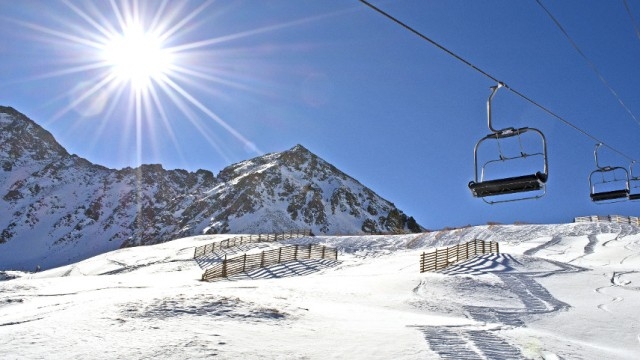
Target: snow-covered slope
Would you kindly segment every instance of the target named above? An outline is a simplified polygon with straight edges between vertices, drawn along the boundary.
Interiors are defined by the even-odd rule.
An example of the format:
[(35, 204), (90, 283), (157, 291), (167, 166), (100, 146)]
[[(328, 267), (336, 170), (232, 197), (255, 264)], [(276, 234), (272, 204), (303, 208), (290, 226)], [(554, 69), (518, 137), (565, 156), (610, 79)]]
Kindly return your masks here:
[[(584, 224), (486, 226), (410, 235), (400, 235), (300, 238), (288, 243), (320, 242), (340, 249), (338, 261), (315, 260), (284, 264), (211, 283), (198, 281), (203, 270), (191, 258), (195, 246), (223, 239), (225, 235), (206, 235), (176, 240), (157, 245), (116, 250), (78, 263), (34, 274), (15, 272), (0, 273), (7, 280), (0, 282), (0, 350), (6, 359), (49, 358), (53, 348), (57, 357), (107, 359), (119, 358), (328, 359), (636, 359), (640, 357), (640, 309), (640, 228), (631, 225), (590, 223)], [(502, 254), (480, 256), (437, 273), (418, 273), (419, 254), (438, 246), (453, 245), (476, 237), (499, 242)]]
[(32, 270), (37, 266), (47, 268), (72, 263), (103, 252), (129, 246), (153, 244), (191, 235), (223, 233), (268, 233), (298, 229), (310, 229), (317, 234), (356, 234), (368, 232), (397, 232), (420, 231), (421, 227), (391, 203), (299, 145), (287, 151), (266, 155), (229, 166), (216, 177), (209, 171), (164, 170), (161, 165), (143, 165), (137, 168), (109, 169), (70, 154), (45, 130), (13, 108), (0, 106), (0, 269)]

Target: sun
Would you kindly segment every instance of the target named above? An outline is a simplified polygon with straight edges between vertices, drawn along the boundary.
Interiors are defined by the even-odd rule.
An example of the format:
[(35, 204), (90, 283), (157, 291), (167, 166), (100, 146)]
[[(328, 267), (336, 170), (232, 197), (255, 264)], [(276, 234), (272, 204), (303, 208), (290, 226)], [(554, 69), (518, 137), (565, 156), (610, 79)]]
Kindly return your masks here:
[(257, 89), (247, 85), (247, 77), (233, 63), (238, 56), (244, 56), (246, 49), (242, 46), (233, 46), (234, 41), (302, 24), (316, 19), (301, 19), (209, 38), (207, 29), (201, 29), (222, 14), (212, 8), (215, 0), (194, 1), (190, 0), (119, 0), (97, 1), (63, 0), (60, 12), (51, 12), (52, 24), (14, 20), (17, 24), (33, 32), (36, 39), (54, 50), (60, 65), (34, 77), (43, 79), (65, 77), (65, 84), (72, 85), (52, 101), (65, 101), (51, 118), (51, 122), (62, 118), (72, 111), (80, 115), (77, 122), (92, 118), (100, 121), (95, 131), (98, 135), (116, 121), (123, 121), (122, 141), (128, 145), (135, 143), (134, 164), (142, 164), (143, 152), (166, 147), (159, 139), (169, 142), (180, 152), (177, 133), (186, 124), (192, 127), (223, 156), (226, 150), (218, 144), (221, 130), (248, 150), (263, 155), (262, 151), (230, 122), (222, 118), (209, 103), (218, 99), (207, 96), (223, 94), (225, 88), (248, 90), (255, 93)]
[(158, 83), (162, 77), (168, 74), (172, 64), (170, 51), (163, 47), (162, 36), (152, 31), (147, 31), (139, 24), (127, 24), (120, 33), (111, 35), (105, 44), (102, 55), (106, 64), (110, 68), (114, 78), (123, 83), (129, 83), (131, 87), (137, 91), (148, 89), (154, 82)]

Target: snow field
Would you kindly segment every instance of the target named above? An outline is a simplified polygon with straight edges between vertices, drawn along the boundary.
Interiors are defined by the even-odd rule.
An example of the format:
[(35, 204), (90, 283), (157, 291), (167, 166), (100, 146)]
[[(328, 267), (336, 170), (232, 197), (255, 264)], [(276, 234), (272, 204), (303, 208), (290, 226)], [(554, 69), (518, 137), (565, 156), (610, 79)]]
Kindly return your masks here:
[[(320, 237), (287, 240), (286, 244), (315, 242), (340, 249), (338, 261), (317, 260), (288, 263), (215, 282), (199, 282), (203, 269), (192, 259), (194, 247), (229, 237), (216, 235), (187, 238), (152, 246), (117, 250), (75, 264), (38, 273), (4, 272), (4, 278), (17, 277), (0, 283), (0, 353), (7, 359), (63, 358), (68, 359), (159, 358), (332, 359), (637, 359), (640, 355), (640, 310), (636, 307), (640, 300), (640, 229), (618, 224), (568, 224), (477, 227), (421, 235)], [(419, 253), (474, 238), (500, 242), (501, 254), (480, 256), (437, 273), (419, 273)]]

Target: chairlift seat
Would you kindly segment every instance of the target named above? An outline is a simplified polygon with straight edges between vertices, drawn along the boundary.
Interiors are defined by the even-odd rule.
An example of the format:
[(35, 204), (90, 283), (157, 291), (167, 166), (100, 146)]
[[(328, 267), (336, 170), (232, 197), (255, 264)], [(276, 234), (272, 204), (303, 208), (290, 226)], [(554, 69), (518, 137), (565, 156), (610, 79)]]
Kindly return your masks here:
[(602, 201), (613, 200), (617, 199), (626, 198), (629, 196), (629, 191), (626, 189), (619, 189), (621, 190), (616, 190), (600, 192), (592, 193), (590, 194), (591, 200), (595, 202)]
[(477, 182), (471, 181), (468, 185), (474, 197), (482, 197), (500, 195), (504, 195), (523, 192), (541, 190), (546, 182), (549, 174), (538, 172), (534, 174), (514, 177)]
[(640, 193), (635, 193), (633, 194), (629, 193), (628, 195), (628, 199), (631, 200), (640, 200)]

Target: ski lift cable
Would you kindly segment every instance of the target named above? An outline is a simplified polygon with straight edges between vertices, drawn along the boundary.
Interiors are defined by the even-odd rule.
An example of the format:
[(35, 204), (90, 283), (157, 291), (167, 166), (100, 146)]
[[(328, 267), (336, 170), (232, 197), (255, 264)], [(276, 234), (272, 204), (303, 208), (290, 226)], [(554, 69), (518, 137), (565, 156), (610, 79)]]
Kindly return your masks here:
[(626, 105), (615, 90), (609, 83), (604, 76), (596, 66), (586, 55), (578, 46), (576, 42), (575, 42), (553, 14), (542, 4), (541, 0), (535, 0), (538, 4), (555, 24), (562, 33), (567, 39), (572, 46), (578, 53), (587, 63), (602, 83), (611, 93), (617, 100), (622, 107), (636, 123), (640, 126), (640, 121), (630, 109)]
[(639, 29), (631, 10), (628, 4), (627, 0), (623, 0), (624, 6), (629, 16), (635, 31), (637, 37), (640, 39), (640, 29)]
[(634, 158), (617, 149), (577, 126), (524, 94), (509, 86), (487, 72), (481, 69), (452, 51), (396, 18), (379, 8), (375, 6), (366, 0), (359, 0), (360, 2), (392, 21), (443, 51), (488, 78), (501, 85), (516, 95), (547, 113), (559, 121), (570, 127), (576, 131), (598, 143), (599, 143), (621, 156), (633, 162)]

